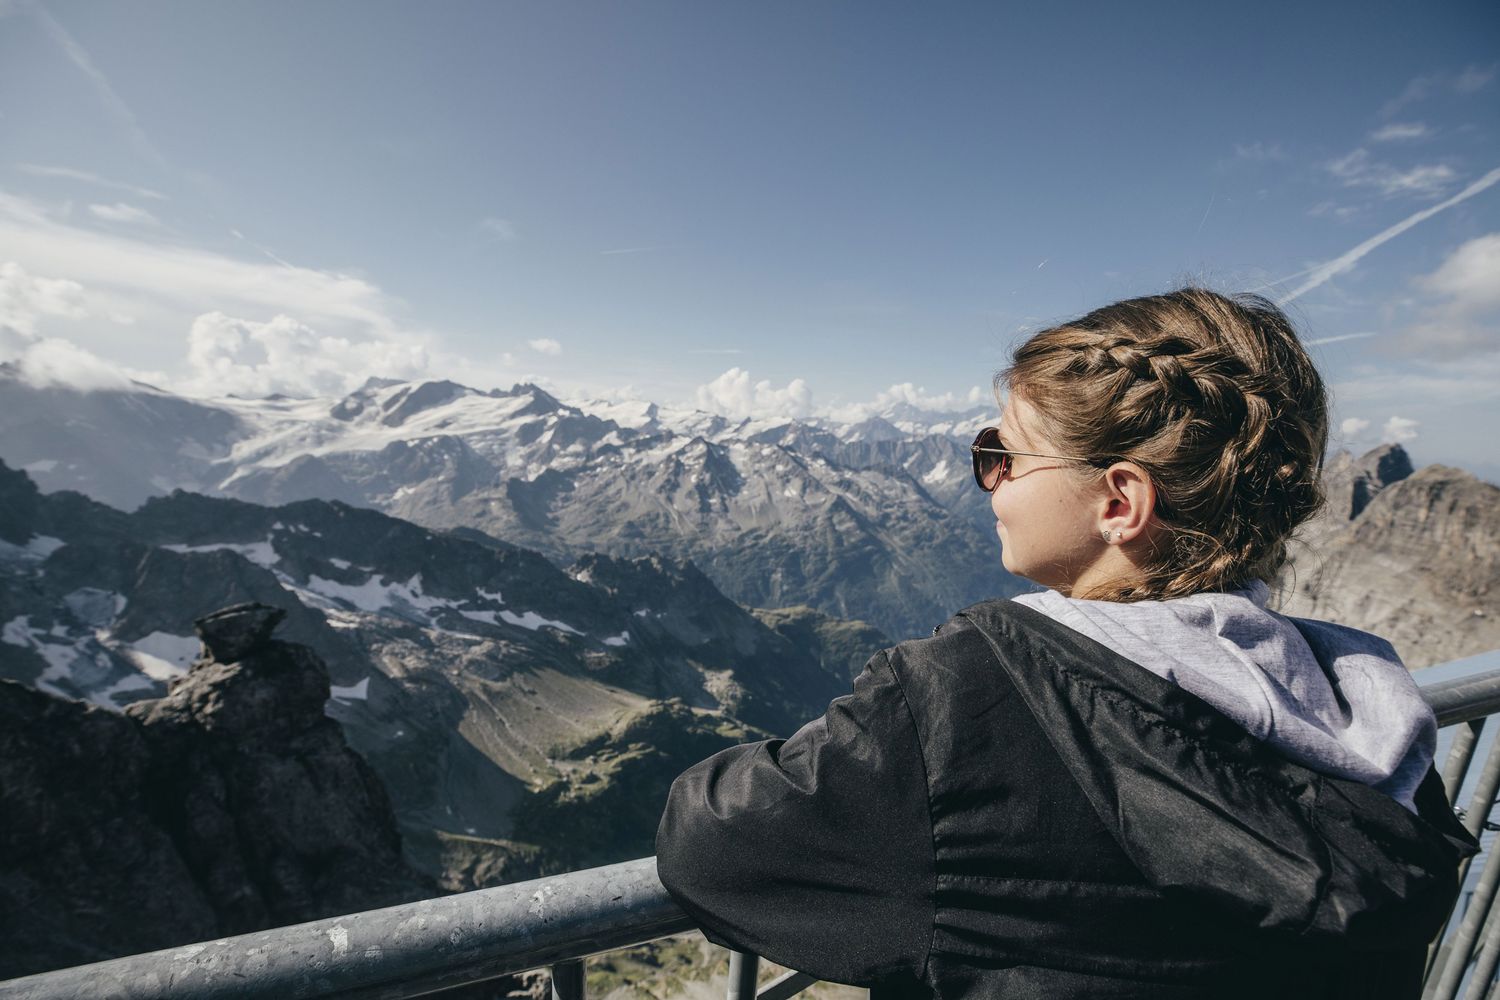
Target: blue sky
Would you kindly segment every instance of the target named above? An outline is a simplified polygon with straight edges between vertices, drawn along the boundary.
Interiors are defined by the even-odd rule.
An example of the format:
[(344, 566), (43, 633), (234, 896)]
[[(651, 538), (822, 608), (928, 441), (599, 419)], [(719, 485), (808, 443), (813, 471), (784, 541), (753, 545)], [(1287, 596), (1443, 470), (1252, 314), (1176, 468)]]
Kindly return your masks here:
[(956, 404), (982, 392), (1017, 336), (1117, 298), (1160, 291), (1187, 279), (1286, 299), (1334, 387), (1342, 433), (1355, 448), (1403, 438), (1419, 463), (1445, 461), (1500, 479), (1500, 173), (1500, 9), (1493, 4), (1057, 5), (838, 3), (35, 3), (0, 0), (0, 325), (0, 350), (56, 377), (108, 379), (98, 360), (186, 392), (334, 392), (371, 374), (448, 376), (487, 388), (534, 376), (570, 395), (623, 393), (738, 412), (839, 412), (894, 395)]

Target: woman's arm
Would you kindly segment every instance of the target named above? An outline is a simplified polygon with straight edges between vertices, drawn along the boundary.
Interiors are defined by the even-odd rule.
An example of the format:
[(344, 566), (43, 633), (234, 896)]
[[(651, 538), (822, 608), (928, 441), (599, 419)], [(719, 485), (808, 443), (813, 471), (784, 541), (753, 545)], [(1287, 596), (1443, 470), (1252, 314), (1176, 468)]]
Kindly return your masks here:
[(715, 943), (752, 952), (824, 979), (858, 985), (921, 978), (932, 936), (934, 857), (923, 756), (911, 713), (884, 651), (872, 658), (848, 695), (832, 702), (825, 716), (806, 725), (790, 738), (732, 747), (692, 767), (675, 781), (657, 835), (657, 869), (665, 886)]

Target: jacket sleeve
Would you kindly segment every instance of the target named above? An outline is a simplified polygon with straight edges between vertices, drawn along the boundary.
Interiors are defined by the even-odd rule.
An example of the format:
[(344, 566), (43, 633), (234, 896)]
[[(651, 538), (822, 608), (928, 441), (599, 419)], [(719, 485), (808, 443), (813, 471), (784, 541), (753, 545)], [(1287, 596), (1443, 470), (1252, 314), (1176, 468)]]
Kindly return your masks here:
[(885, 651), (872, 658), (848, 695), (835, 700), (823, 717), (809, 723), (790, 738), (732, 747), (688, 769), (673, 784), (656, 841), (658, 874), (671, 894), (716, 944), (757, 953), (778, 963), (832, 981), (860, 985), (921, 980), (933, 931), (934, 856), (925, 769), (914, 720)]

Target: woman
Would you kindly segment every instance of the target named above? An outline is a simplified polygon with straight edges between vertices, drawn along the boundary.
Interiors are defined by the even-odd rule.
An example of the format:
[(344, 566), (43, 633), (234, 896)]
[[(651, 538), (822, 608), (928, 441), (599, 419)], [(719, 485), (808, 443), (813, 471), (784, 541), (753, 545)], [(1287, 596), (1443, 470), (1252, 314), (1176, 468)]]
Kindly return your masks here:
[(656, 841), (661, 880), (713, 940), (834, 981), (873, 986), (881, 994), (995, 997), (1416, 997), (1427, 944), (1456, 897), (1455, 865), (1476, 847), (1455, 819), (1431, 767), (1436, 722), (1388, 642), (1350, 628), (1275, 615), (1265, 604), (1293, 531), (1319, 509), (1328, 411), (1323, 383), (1284, 315), (1266, 300), (1191, 289), (1114, 304), (1029, 338), (996, 382), (1006, 399), (999, 427), (982, 430), (973, 447), (976, 479), (989, 494), (1006, 568), (1047, 588), (1043, 592), (971, 606), (924, 638), (876, 654), (847, 695), (789, 739), (734, 747), (692, 768), (675, 782)]

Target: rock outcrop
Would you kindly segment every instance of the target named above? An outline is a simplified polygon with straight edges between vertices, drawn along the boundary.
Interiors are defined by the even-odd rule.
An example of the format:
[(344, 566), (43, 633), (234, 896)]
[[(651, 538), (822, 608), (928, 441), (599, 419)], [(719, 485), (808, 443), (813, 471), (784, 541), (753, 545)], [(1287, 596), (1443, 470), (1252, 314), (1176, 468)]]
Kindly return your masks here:
[(405, 866), (391, 804), (374, 771), (346, 745), (341, 730), (322, 710), (330, 692), (327, 670), (311, 649), (269, 638), (280, 610), (249, 604), (199, 621), (206, 647), (220, 655), (204, 656), (159, 699), (136, 702), (121, 715), (0, 680), (0, 927), (0, 979), (179, 944), (434, 896), (437, 886)]
[(1357, 460), (1343, 453), (1330, 463), (1327, 484), (1330, 505), (1307, 529), (1281, 578), (1282, 611), (1292, 615), (1325, 619), (1374, 632), (1389, 639), (1410, 668), (1417, 669), (1500, 647), (1500, 488), (1455, 468), (1435, 464), (1415, 470), (1401, 445), (1385, 445)]

